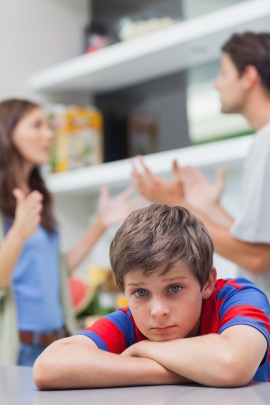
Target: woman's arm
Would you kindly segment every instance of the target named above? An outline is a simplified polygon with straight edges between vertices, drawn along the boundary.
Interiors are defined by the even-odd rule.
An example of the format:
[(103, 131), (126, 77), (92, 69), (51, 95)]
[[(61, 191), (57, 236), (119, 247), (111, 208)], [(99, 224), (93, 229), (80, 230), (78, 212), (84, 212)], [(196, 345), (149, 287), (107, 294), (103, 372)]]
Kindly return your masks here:
[(39, 192), (35, 191), (30, 194), (26, 197), (22, 191), (16, 188), (14, 195), (17, 200), (17, 204), (14, 222), (6, 236), (0, 250), (0, 289), (4, 289), (8, 287), (15, 266), (19, 258), (26, 240), (35, 232), (40, 223), (42, 207), (42, 196)]
[(106, 231), (108, 227), (104, 223), (101, 218), (96, 218), (93, 223), (88, 229), (83, 236), (75, 246), (68, 251), (67, 256), (68, 264), (70, 271), (74, 271), (78, 266), (87, 256), (92, 248), (95, 244)]
[(159, 363), (170, 370), (188, 379), (206, 386), (219, 387), (232, 387), (243, 386), (247, 384), (251, 381), (261, 362), (267, 350), (267, 340), (261, 332), (250, 326), (240, 325), (228, 328), (221, 335), (213, 334), (195, 337), (162, 342), (142, 341), (132, 346), (122, 353), (123, 356), (134, 356), (151, 359)]
[(24, 241), (17, 233), (15, 229), (10, 229), (5, 239), (0, 251), (0, 289), (4, 289), (8, 287), (13, 271), (22, 251), (24, 245)]
[(34, 381), (37, 387), (42, 390), (51, 389), (67, 389), (90, 388), (116, 387), (144, 385), (177, 384), (187, 382), (187, 380), (168, 370), (155, 361), (148, 359), (125, 357), (100, 350), (91, 339), (85, 336), (74, 336), (56, 342), (49, 346), (38, 358), (35, 363), (33, 371)]

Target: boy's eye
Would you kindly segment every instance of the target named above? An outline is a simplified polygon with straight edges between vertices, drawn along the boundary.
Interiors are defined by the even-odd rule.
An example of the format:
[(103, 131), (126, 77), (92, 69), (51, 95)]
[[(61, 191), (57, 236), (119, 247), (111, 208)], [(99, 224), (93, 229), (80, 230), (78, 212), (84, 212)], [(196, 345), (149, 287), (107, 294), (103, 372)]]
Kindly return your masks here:
[(172, 285), (174, 286), (169, 287), (169, 291), (173, 293), (179, 292), (181, 289), (181, 287), (177, 285)]
[(138, 297), (143, 297), (147, 295), (147, 291), (143, 289), (138, 289), (140, 290), (135, 291), (134, 295)]

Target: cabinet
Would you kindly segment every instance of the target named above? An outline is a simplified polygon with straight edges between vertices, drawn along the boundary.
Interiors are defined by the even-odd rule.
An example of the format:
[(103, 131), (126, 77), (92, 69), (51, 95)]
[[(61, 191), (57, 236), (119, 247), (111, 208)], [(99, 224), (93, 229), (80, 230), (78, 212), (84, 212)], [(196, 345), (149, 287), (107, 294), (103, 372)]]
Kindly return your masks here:
[(30, 86), (37, 91), (55, 92), (60, 91), (80, 91), (90, 93), (102, 93), (126, 87), (159, 77), (184, 70), (190, 67), (218, 59), (220, 55), (220, 47), (233, 32), (249, 30), (265, 31), (269, 30), (270, 14), (270, 4), (268, 0), (250, 0), (198, 17), (181, 22), (171, 27), (135, 40), (131, 42), (119, 43), (103, 49), (93, 54), (80, 56), (72, 60), (57, 65), (37, 73), (30, 79)]

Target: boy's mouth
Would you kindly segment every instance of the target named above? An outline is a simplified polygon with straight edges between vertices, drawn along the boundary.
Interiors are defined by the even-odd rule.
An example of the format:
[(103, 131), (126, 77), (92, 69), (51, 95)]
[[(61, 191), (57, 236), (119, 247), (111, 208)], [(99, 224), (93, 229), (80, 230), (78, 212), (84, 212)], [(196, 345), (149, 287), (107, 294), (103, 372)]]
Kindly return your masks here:
[(175, 329), (176, 325), (171, 325), (171, 326), (155, 327), (150, 329), (153, 331), (157, 333), (165, 333), (171, 331), (174, 327)]

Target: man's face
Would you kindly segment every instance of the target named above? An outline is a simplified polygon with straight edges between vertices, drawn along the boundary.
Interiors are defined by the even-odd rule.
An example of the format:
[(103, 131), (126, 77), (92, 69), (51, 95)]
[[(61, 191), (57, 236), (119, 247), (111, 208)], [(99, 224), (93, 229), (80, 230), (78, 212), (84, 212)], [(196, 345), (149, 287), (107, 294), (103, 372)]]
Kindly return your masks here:
[(192, 272), (182, 266), (177, 266), (162, 275), (162, 271), (158, 271), (145, 278), (141, 269), (132, 271), (126, 274), (124, 278), (124, 290), (127, 301), (136, 324), (141, 333), (150, 340), (159, 342), (198, 335), (199, 331), (203, 296), (199, 282)]
[(215, 88), (220, 92), (221, 110), (224, 113), (242, 113), (246, 100), (246, 92), (243, 86), (242, 77), (240, 77), (236, 67), (232, 61), (229, 55), (225, 53), (221, 60), (220, 72), (215, 82)]

